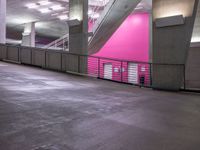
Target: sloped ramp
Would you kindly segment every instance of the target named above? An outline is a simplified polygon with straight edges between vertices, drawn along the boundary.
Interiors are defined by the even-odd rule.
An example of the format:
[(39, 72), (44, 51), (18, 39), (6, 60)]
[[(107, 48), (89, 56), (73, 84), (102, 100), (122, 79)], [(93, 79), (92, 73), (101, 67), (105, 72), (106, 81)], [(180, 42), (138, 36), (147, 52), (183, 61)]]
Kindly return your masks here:
[(91, 54), (93, 54), (99, 51), (112, 35), (118, 28), (128, 16), (136, 7), (140, 2), (142, 0), (115, 0), (112, 5), (110, 9), (107, 13), (98, 28), (89, 42), (89, 49), (88, 53)]

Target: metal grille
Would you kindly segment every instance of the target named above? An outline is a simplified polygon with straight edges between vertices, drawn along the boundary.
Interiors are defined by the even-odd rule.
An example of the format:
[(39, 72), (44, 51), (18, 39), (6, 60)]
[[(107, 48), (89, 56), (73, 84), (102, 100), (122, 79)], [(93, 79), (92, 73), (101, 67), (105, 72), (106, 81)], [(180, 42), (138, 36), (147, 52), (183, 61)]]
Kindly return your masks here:
[(98, 57), (92, 56), (88, 56), (88, 70), (87, 74), (90, 76), (97, 77), (103, 79), (126, 83), (143, 86), (150, 86), (151, 84), (151, 64), (143, 62), (136, 62), (132, 61), (120, 60), (108, 58)]
[[(29, 47), (15, 46), (0, 44), (0, 60), (7, 61), (14, 63), (19, 63), (36, 66), (48, 69), (65, 72), (71, 72), (103, 79), (136, 85), (144, 87), (152, 87), (152, 73), (154, 77), (154, 84), (156, 80), (163, 85), (168, 84), (168, 82), (173, 82), (173, 75), (175, 78), (179, 84), (182, 84), (182, 89), (187, 90), (191, 88), (186, 84), (185, 71), (185, 64), (158, 64), (154, 63), (140, 62), (129, 60), (124, 60), (85, 55), (73, 54), (65, 51), (34, 48)], [(167, 73), (169, 77), (168, 79), (159, 78), (163, 73)], [(200, 89), (195, 89), (196, 91)]]

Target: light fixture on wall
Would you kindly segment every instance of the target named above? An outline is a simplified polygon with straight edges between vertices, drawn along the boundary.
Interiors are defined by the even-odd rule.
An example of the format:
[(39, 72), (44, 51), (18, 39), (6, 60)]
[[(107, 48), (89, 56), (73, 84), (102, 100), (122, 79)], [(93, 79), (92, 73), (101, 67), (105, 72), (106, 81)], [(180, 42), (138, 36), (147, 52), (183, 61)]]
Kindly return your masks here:
[(184, 19), (183, 15), (175, 15), (177, 16), (173, 16), (161, 18), (156, 19), (155, 24), (156, 22), (156, 27), (160, 28), (163, 27), (173, 26), (182, 25), (185, 23), (185, 19)]

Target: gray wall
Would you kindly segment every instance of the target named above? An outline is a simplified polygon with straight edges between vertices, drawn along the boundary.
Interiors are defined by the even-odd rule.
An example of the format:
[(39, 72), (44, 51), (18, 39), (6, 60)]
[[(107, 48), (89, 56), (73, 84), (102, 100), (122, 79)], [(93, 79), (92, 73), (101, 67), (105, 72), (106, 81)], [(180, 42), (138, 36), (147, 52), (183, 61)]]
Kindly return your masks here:
[(199, 89), (200, 87), (200, 46), (198, 47), (192, 47), (190, 48), (188, 57), (186, 67), (186, 88), (189, 89)]
[[(198, 0), (195, 1), (195, 5), (193, 0), (189, 1), (184, 0), (186, 4), (183, 4), (182, 0), (154, 0), (153, 3), (153, 59), (153, 63), (154, 63), (152, 71), (153, 83), (153, 87), (156, 89), (179, 90), (184, 84), (184, 67), (188, 53), (191, 38), (197, 9)], [(185, 14), (192, 14), (192, 16), (185, 16), (185, 22), (183, 25), (169, 26), (164, 27), (160, 28), (156, 27), (155, 22), (157, 18), (156, 17), (160, 15), (160, 11), (163, 6), (163, 12), (167, 14), (171, 7), (178, 7), (175, 9), (183, 9), (187, 6), (196, 6), (197, 7), (192, 7), (185, 10)], [(173, 66), (169, 65), (159, 65), (162, 64), (177, 64)], [(184, 15), (184, 10), (183, 13)]]
[[(75, 54), (80, 54), (87, 55), (88, 53), (88, 0), (70, 0), (69, 3), (69, 17), (71, 21), (76, 19), (81, 23), (75, 25), (71, 22), (72, 23), (68, 23), (69, 27), (69, 52)], [(85, 74), (87, 73), (87, 59), (84, 60), (86, 61), (83, 61), (81, 66), (78, 66), (82, 68), (80, 69), (78, 70)], [(71, 58), (69, 59), (70, 63), (72, 66), (69, 66), (72, 71), (74, 67), (71, 67), (77, 65), (77, 62), (73, 60), (71, 62)]]
[(31, 65), (48, 69), (65, 72), (84, 73), (85, 70), (87, 70), (87, 65), (85, 68), (85, 62), (86, 64), (88, 56), (82, 55), (71, 54), (65, 51), (53, 50), (49, 50), (36, 48), (28, 47), (12, 46), (1, 44), (0, 45), (0, 60), (12, 62), (16, 63), (20, 63), (24, 64)]
[(200, 3), (199, 1), (198, 9), (195, 21), (194, 28), (193, 32), (192, 39), (194, 42), (200, 42)]

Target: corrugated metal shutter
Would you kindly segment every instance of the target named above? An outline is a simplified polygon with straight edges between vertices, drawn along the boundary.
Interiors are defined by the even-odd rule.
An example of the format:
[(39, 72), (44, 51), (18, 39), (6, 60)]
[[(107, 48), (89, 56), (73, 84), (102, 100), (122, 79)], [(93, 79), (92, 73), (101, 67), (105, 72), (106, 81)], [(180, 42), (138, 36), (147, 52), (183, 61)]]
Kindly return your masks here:
[(112, 64), (104, 64), (104, 78), (107, 79), (112, 80)]
[(128, 68), (128, 82), (134, 84), (138, 84), (138, 65), (134, 63), (129, 63)]

